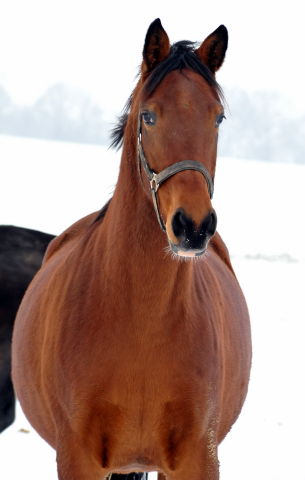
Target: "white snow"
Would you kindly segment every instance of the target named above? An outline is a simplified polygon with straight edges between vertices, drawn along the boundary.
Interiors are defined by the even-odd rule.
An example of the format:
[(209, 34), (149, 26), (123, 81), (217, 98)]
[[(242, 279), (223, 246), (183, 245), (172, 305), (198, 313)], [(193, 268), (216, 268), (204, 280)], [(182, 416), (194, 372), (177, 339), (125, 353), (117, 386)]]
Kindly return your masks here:
[[(233, 265), (247, 300), (251, 317), (253, 340), (253, 364), (249, 392), (242, 414), (220, 447), (221, 480), (270, 480), (305, 479), (303, 464), (303, 431), (305, 426), (304, 409), (305, 399), (303, 367), (305, 362), (303, 343), (305, 328), (304, 290), (305, 280), (305, 239), (303, 210), (305, 203), (305, 166), (267, 163), (220, 158), (218, 162), (215, 186), (214, 206), (218, 216), (219, 231), (227, 244), (232, 255)], [(110, 195), (116, 181), (120, 155), (99, 147), (41, 141), (0, 136), (1, 169), (0, 192), (0, 224), (13, 224), (57, 234), (79, 218), (101, 207)], [(55, 453), (31, 428), (18, 405), (17, 418), (14, 424), (0, 435), (0, 475), (3, 480), (57, 480)]]

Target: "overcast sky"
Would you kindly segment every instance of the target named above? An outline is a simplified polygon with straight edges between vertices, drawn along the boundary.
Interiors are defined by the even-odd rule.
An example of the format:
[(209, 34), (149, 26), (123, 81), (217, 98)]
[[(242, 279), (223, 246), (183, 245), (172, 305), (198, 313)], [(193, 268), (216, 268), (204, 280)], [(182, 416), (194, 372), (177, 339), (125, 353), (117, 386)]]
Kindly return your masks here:
[(251, 2), (236, 0), (201, 1), (157, 0), (145, 2), (138, 0), (111, 1), (99, 0), (74, 1), (70, 0), (9, 0), (1, 2), (0, 13), (0, 81), (15, 102), (21, 104), (32, 103), (51, 85), (57, 82), (65, 82), (72, 86), (84, 88), (93, 96), (110, 116), (121, 110), (134, 85), (134, 80), (140, 61), (145, 36), (148, 26), (155, 18), (159, 17), (172, 42), (183, 39), (201, 41), (221, 24), (225, 24), (229, 31), (229, 46), (226, 61), (218, 76), (218, 81), (225, 87), (241, 87), (247, 90), (275, 90), (286, 94), (293, 102), (299, 113), (305, 111), (304, 66), (304, 20), (303, 3), (299, 0), (291, 0), (285, 3), (272, 0), (258, 0)]

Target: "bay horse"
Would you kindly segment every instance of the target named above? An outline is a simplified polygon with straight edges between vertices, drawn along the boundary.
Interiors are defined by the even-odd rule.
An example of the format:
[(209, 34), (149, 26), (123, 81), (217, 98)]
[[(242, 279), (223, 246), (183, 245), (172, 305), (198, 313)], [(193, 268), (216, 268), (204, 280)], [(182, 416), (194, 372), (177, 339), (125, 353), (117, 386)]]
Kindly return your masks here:
[(101, 480), (112, 474), (158, 471), (161, 477), (173, 480), (219, 478), (218, 447), (239, 415), (247, 393), (251, 360), (251, 340), (248, 310), (243, 294), (233, 271), (227, 249), (216, 229), (217, 217), (212, 205), (219, 125), (225, 116), (221, 91), (214, 74), (223, 64), (228, 42), (227, 29), (221, 25), (198, 47), (190, 41), (181, 41), (171, 45), (160, 20), (156, 19), (147, 30), (138, 82), (114, 133), (113, 146), (124, 145), (117, 184), (112, 199), (103, 209), (80, 220), (50, 243), (42, 267), (29, 287), (18, 312), (13, 337), (13, 380), (17, 396), (28, 419), (37, 432), (57, 451), (58, 480)]
[(47, 247), (50, 242), (56, 236), (35, 230), (9, 225), (1, 225), (0, 228), (0, 433), (12, 424), (15, 418), (15, 396), (13, 386), (11, 379), (11, 346), (14, 322), (17, 311), (27, 287), (40, 267)]

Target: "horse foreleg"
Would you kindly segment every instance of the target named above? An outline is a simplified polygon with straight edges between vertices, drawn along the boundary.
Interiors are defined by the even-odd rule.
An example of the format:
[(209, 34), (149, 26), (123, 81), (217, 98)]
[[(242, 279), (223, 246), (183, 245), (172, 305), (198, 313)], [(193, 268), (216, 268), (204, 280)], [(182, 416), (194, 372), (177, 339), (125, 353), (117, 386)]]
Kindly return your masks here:
[(172, 458), (173, 462), (168, 464), (169, 469), (164, 469), (164, 473), (158, 473), (158, 480), (184, 480), (188, 479), (197, 480), (219, 480), (219, 466), (217, 446), (213, 430), (209, 430), (205, 439), (197, 445), (185, 445), (185, 449), (184, 454), (180, 452), (180, 455)]
[(105, 472), (101, 465), (92, 455), (90, 451), (86, 448), (85, 439), (83, 444), (78, 444), (73, 438), (71, 441), (65, 440), (64, 445), (58, 445), (57, 450), (57, 460), (58, 480), (105, 480), (109, 472)]

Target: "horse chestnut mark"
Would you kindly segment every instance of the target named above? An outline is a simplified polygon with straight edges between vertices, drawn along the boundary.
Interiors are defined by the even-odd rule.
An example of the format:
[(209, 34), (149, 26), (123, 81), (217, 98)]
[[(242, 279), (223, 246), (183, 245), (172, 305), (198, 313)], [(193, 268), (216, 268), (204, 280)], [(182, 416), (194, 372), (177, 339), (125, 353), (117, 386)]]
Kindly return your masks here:
[[(215, 480), (219, 478), (217, 448), (239, 415), (247, 393), (251, 360), (251, 342), (249, 316), (245, 300), (232, 268), (226, 246), (216, 230), (216, 213), (212, 205), (217, 147), (218, 128), (224, 117), (221, 90), (214, 76), (222, 64), (226, 53), (228, 37), (226, 28), (220, 25), (198, 48), (193, 42), (183, 41), (172, 45), (158, 18), (150, 25), (145, 40), (139, 80), (113, 138), (113, 146), (123, 146), (120, 173), (112, 199), (102, 209), (80, 220), (50, 243), (42, 266), (24, 297), (16, 319), (13, 342), (13, 378), (16, 393), (31, 424), (46, 441), (57, 450), (58, 480), (99, 480), (111, 475), (131, 474), (138, 479), (157, 469), (161, 479), (176, 480)], [(169, 248), (173, 255), (164, 254)], [(186, 255), (189, 261), (180, 261)]]

